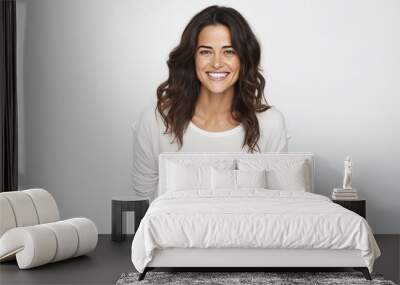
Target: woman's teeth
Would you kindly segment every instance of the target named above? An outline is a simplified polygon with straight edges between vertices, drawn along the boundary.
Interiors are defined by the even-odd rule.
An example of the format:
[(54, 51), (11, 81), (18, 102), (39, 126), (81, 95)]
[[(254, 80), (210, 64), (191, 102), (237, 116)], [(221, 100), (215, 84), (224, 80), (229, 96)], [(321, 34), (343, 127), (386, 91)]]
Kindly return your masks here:
[(229, 73), (227, 72), (207, 72), (208, 77), (209, 77), (213, 80), (222, 80), (226, 78)]

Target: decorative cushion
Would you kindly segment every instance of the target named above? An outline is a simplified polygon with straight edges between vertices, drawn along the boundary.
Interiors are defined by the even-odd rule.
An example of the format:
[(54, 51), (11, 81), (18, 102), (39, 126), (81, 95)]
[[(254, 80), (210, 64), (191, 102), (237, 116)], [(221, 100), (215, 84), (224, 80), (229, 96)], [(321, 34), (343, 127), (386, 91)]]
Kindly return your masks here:
[(198, 167), (190, 165), (185, 165), (169, 162), (168, 167), (167, 187), (167, 191), (181, 191), (197, 189), (211, 189), (211, 166), (202, 166)]
[(275, 190), (283, 190), (302, 191), (306, 191), (307, 187), (305, 171), (304, 164), (303, 162), (300, 163), (291, 165), (291, 167), (284, 168), (286, 167), (272, 169), (267, 172), (268, 188)]
[(238, 170), (236, 171), (237, 175), (237, 187), (240, 188), (267, 188), (267, 172), (264, 168), (260, 170)]
[(214, 190), (237, 190), (243, 188), (267, 188), (267, 178), (265, 169), (259, 170), (240, 170), (218, 169), (212, 168), (211, 172), (212, 188)]
[[(237, 159), (228, 157), (215, 157), (213, 152), (211, 158), (209, 153), (196, 152), (192, 153), (188, 152), (165, 152), (159, 155), (159, 167), (158, 186), (157, 197), (169, 191), (178, 191), (174, 189), (182, 189), (180, 191), (187, 189), (192, 190), (198, 190), (199, 195), (201, 193), (205, 195), (209, 192), (213, 192), (211, 182), (211, 169), (205, 171), (204, 175), (208, 181), (196, 183), (193, 188), (193, 181), (187, 181), (181, 184), (180, 182), (176, 183), (175, 182), (183, 177), (182, 172), (177, 174), (176, 172), (177, 168), (173, 164), (178, 165), (178, 170), (183, 168), (192, 169), (207, 167), (205, 168), (212, 167), (218, 169), (235, 169)], [(189, 175), (197, 177), (197, 173)]]
[(275, 160), (271, 159), (267, 161), (260, 160), (238, 159), (238, 166), (239, 170), (260, 170), (267, 169), (267, 188), (273, 190), (309, 191), (311, 191), (311, 182), (306, 178), (310, 176), (310, 168), (306, 160)]
[(211, 170), (211, 173), (212, 189), (215, 190), (221, 189), (236, 190), (237, 185), (236, 176), (236, 170), (226, 169), (217, 169), (213, 167)]

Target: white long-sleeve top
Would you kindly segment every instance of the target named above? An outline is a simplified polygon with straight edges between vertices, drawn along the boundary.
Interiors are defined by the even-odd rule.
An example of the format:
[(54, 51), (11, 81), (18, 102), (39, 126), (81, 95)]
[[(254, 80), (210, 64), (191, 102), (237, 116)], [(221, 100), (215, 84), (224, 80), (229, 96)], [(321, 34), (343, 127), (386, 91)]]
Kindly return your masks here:
[[(133, 127), (134, 138), (133, 139), (133, 166), (132, 171), (133, 189), (137, 195), (152, 199), (157, 190), (158, 182), (158, 157), (160, 153), (169, 152), (248, 152), (248, 146), (242, 147), (245, 131), (241, 124), (229, 130), (214, 132), (203, 130), (190, 122), (186, 131), (183, 136), (183, 146), (179, 151), (177, 141), (171, 143), (173, 138), (171, 134), (164, 134), (165, 128), (161, 115), (152, 107), (144, 110)], [(256, 113), (260, 128), (260, 138), (258, 142), (261, 152), (287, 152), (288, 147), (285, 121), (282, 113), (274, 107), (260, 113)]]

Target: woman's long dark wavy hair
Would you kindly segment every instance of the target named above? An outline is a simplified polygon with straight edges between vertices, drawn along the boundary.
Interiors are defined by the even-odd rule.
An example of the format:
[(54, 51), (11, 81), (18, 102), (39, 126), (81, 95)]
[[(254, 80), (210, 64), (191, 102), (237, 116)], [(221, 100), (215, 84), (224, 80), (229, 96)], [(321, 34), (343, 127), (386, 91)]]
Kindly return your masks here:
[(165, 132), (174, 135), (174, 140), (177, 138), (179, 149), (183, 146), (183, 135), (194, 114), (196, 104), (200, 90), (200, 82), (196, 76), (195, 61), (196, 48), (199, 34), (204, 27), (210, 25), (223, 25), (230, 29), (233, 50), (237, 51), (240, 61), (240, 68), (239, 77), (234, 87), (234, 96), (231, 108), (231, 113), (234, 119), (242, 124), (245, 130), (245, 136), (242, 148), (247, 144), (251, 153), (257, 148), (260, 152), (258, 141), (260, 137), (259, 124), (255, 112), (264, 112), (270, 108), (264, 96), (265, 80), (259, 67), (261, 54), (259, 43), (246, 20), (239, 12), (232, 8), (217, 6), (209, 6), (194, 16), (184, 30), (179, 45), (171, 51), (167, 63), (169, 70), (169, 78), (157, 87), (157, 109), (161, 115), (166, 127)]

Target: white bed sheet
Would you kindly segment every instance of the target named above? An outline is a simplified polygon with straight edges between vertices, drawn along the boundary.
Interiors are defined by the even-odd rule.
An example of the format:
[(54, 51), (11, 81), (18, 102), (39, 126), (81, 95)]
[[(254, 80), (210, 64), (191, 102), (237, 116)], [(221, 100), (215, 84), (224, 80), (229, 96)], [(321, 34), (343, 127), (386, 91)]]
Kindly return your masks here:
[(185, 191), (164, 193), (151, 204), (136, 233), (132, 245), (132, 261), (136, 269), (141, 273), (152, 259), (155, 249), (176, 248), (278, 248), (302, 249), (356, 249), (361, 251), (361, 255), (371, 273), (374, 261), (379, 256), (380, 252), (368, 223), (360, 216), (334, 203), (326, 197), (316, 194), (304, 192), (257, 189), (242, 189), (238, 191), (227, 191), (210, 192), (204, 191)]

